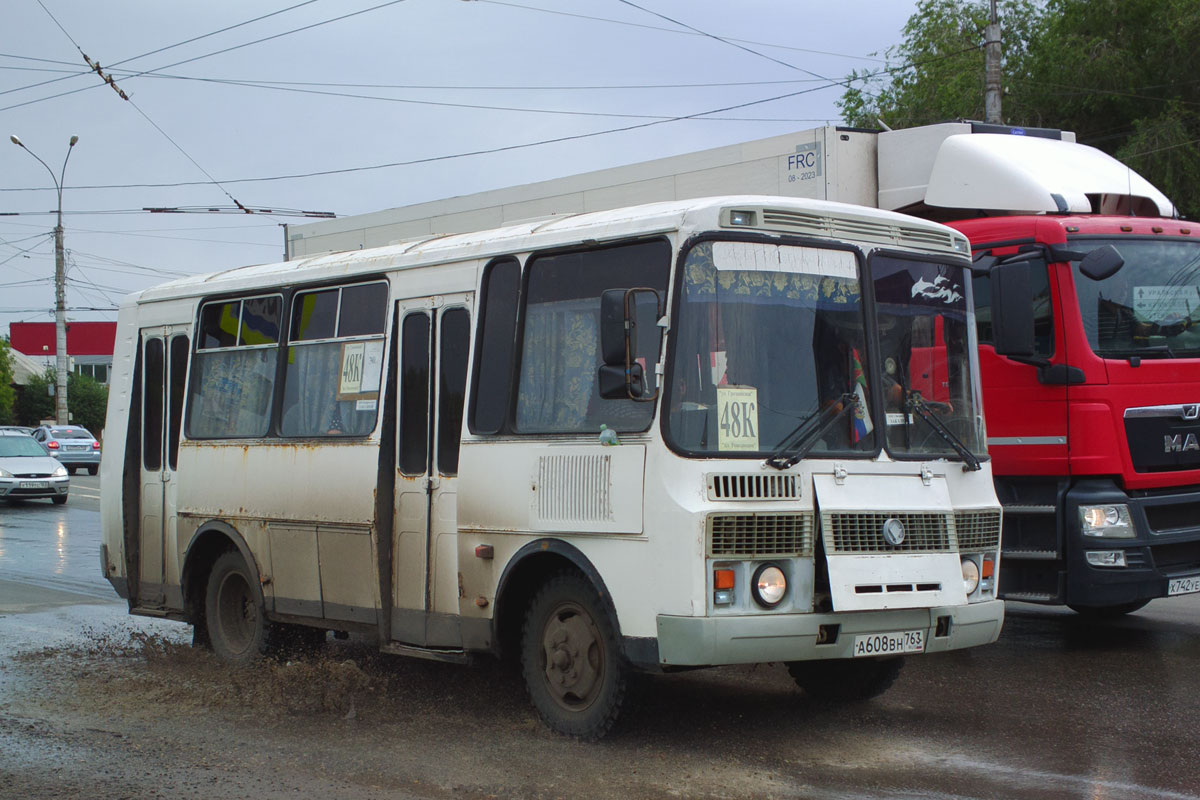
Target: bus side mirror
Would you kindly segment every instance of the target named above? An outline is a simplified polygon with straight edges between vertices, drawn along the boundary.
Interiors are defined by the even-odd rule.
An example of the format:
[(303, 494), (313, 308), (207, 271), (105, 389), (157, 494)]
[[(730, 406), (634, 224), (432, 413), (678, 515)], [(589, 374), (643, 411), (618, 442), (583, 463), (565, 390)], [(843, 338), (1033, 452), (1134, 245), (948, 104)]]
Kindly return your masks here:
[(990, 283), (992, 314), (993, 344), (998, 355), (1030, 358), (1035, 354), (1034, 340), (1033, 299), (1031, 285), (1029, 261), (1022, 260), (1014, 263), (1002, 263), (990, 269)]
[(643, 366), (636, 362), (638, 309), (652, 300), (655, 320), (657, 315), (659, 300), (657, 291), (647, 288), (605, 290), (601, 295), (600, 330), (602, 364), (598, 372), (598, 386), (600, 397), (607, 399), (630, 399), (642, 401), (654, 401), (658, 392), (648, 396)]
[(1098, 281), (1112, 276), (1123, 267), (1124, 261), (1118, 250), (1110, 244), (1092, 250), (1080, 261), (1079, 268), (1081, 273), (1090, 279)]

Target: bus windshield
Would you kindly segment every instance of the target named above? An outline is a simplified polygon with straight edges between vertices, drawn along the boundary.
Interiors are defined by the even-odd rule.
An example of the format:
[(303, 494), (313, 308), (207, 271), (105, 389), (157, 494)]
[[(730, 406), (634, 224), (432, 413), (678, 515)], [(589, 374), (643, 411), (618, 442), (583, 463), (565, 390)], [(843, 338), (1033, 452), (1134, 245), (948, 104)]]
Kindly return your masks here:
[(764, 456), (787, 444), (806, 421), (857, 396), (859, 406), (819, 432), (810, 452), (876, 451), (875, 434), (869, 416), (869, 385), (864, 376), (866, 361), (863, 308), (858, 261), (853, 251), (751, 242), (704, 241), (691, 248), (684, 263), (669, 380), (664, 384), (665, 435), (673, 448), (692, 455)]
[(880, 357), (878, 381), (885, 409), (886, 443), (890, 453), (901, 456), (964, 456), (963, 449), (972, 454), (984, 454), (985, 444), (977, 380), (971, 368), (973, 348), (969, 338), (967, 282), (962, 267), (917, 259), (875, 255), (870, 263), (880, 341)]
[(1093, 352), (1102, 357), (1194, 357), (1200, 355), (1200, 242), (1135, 239), (1106, 240), (1106, 239), (1071, 240), (1071, 248), (1085, 251), (1107, 244), (1115, 245), (1126, 263), (1111, 277), (1097, 281), (1082, 275), (1077, 264), (1073, 265), (1075, 287), (1086, 335)]

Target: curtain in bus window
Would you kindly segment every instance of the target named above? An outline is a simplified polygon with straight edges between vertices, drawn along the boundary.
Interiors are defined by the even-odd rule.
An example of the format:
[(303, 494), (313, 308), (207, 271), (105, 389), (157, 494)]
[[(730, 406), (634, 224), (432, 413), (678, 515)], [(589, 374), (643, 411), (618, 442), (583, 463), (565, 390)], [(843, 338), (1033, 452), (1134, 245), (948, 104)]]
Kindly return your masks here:
[[(375, 405), (354, 399), (339, 399), (344, 342), (330, 342), (310, 345), (293, 345), (289, 351), (283, 416), (281, 423), (281, 434), (285, 436), (346, 435), (366, 435), (372, 430), (375, 420)], [(382, 342), (358, 342), (365, 348), (382, 349)]]
[(525, 357), (522, 363), (517, 415), (518, 429), (550, 432), (566, 432), (584, 429), (595, 380), (599, 358), (598, 299), (588, 298), (540, 304), (529, 307), (525, 327)]
[(235, 350), (198, 353), (196, 357), (196, 373), (189, 400), (189, 435), (198, 438), (264, 436), (268, 429), (276, 360), (274, 348), (250, 350)]

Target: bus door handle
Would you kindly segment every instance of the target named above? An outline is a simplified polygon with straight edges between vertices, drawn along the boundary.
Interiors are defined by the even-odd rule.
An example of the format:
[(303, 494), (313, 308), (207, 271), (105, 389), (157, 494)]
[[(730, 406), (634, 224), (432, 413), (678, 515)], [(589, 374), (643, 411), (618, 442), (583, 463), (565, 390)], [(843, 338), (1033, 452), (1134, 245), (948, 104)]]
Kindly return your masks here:
[(171, 471), (165, 469), (161, 471), (161, 482), (166, 483), (170, 482), (171, 478)]

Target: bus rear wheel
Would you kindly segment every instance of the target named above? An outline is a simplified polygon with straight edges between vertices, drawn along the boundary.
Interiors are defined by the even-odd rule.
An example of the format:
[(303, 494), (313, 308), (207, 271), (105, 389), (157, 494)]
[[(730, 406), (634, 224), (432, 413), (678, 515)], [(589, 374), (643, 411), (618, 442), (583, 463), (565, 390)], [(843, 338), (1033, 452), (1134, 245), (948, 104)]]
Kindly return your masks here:
[(222, 660), (237, 664), (246, 664), (261, 658), (269, 652), (271, 625), (265, 614), (265, 605), (260, 584), (239, 553), (230, 550), (217, 558), (210, 573), (206, 589), (205, 606), (205, 622), (212, 649)]
[(584, 741), (596, 741), (609, 732), (619, 716), (628, 689), (628, 669), (619, 650), (614, 624), (602, 607), (599, 594), (591, 583), (577, 573), (560, 573), (549, 580), (531, 602), (524, 622), (521, 649), (522, 672), (531, 701), (544, 723), (557, 732)]
[(787, 666), (789, 673), (798, 686), (815, 700), (823, 702), (850, 702), (867, 700), (879, 696), (889, 689), (898, 677), (904, 662), (902, 656), (898, 658), (849, 660), (845, 659), (789, 662)]

